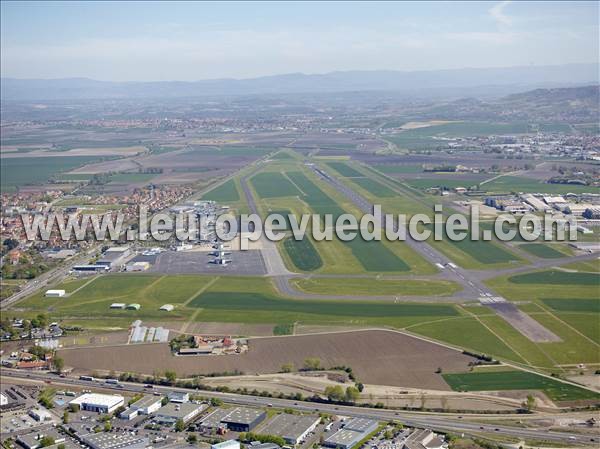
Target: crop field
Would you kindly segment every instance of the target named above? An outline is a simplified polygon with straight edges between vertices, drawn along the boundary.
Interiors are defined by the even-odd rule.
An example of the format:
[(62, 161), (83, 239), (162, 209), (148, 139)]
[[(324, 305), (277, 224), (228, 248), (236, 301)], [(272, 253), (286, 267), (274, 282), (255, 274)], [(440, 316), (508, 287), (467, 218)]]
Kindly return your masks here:
[(571, 401), (576, 400), (599, 399), (600, 394), (575, 386), (564, 383), (528, 372), (519, 371), (505, 372), (482, 372), (458, 374), (443, 374), (443, 378), (451, 387), (454, 391), (484, 391), (507, 390), (541, 390), (551, 399), (555, 401)]
[(290, 259), (296, 268), (302, 271), (313, 271), (322, 267), (323, 262), (319, 254), (307, 236), (306, 236), (301, 240), (297, 240), (292, 237), (286, 238), (283, 243), (283, 246)]
[(421, 165), (410, 165), (388, 164), (374, 164), (373, 168), (386, 174), (407, 174), (422, 173), (423, 169)]
[(566, 285), (587, 286), (600, 285), (600, 275), (593, 273), (571, 272), (553, 270), (545, 271), (516, 275), (509, 278), (509, 282), (516, 284), (549, 284)]
[(0, 166), (1, 184), (2, 190), (11, 189), (25, 185), (40, 184), (46, 183), (52, 177), (93, 161), (98, 160), (98, 157), (88, 156), (58, 156), (54, 157), (38, 157), (16, 158), (2, 158)]
[(546, 244), (536, 243), (519, 244), (519, 248), (524, 250), (531, 254), (538, 257), (543, 258), (549, 259), (566, 257), (567, 256), (563, 253)]
[(203, 199), (223, 203), (239, 201), (240, 197), (235, 181), (231, 179), (217, 187), (213, 189), (209, 192), (203, 195)]
[(440, 366), (444, 371), (466, 372), (473, 359), (456, 351), (400, 333), (385, 331), (362, 331), (330, 334), (251, 339), (249, 352), (237, 356), (173, 357), (167, 344), (129, 345), (66, 349), (59, 352), (66, 365), (73, 367), (78, 373), (98, 371), (135, 372), (151, 375), (157, 371), (173, 370), (181, 377), (238, 370), (247, 373), (275, 373), (281, 370), (282, 365), (290, 363), (297, 369), (302, 368), (305, 359), (310, 357), (319, 358), (323, 367), (346, 365), (352, 367), (354, 372), (363, 383), (443, 390), (449, 390), (448, 384), (434, 371)]
[(118, 174), (110, 176), (110, 182), (123, 183), (137, 183), (148, 182), (157, 176), (155, 174), (141, 173), (122, 173)]
[(416, 280), (412, 279), (402, 280), (358, 279), (313, 278), (311, 279), (303, 279), (293, 280), (295, 286), (304, 292), (317, 294), (340, 295), (390, 295), (413, 296), (442, 296), (449, 295), (461, 289), (460, 286), (452, 282), (440, 280)]
[(445, 175), (440, 174), (438, 178), (421, 178), (407, 179), (406, 182), (411, 186), (420, 189), (426, 189), (434, 187), (449, 189), (460, 187), (468, 188), (474, 186), (489, 177), (483, 175), (470, 178), (471, 179), (449, 178), (446, 173)]
[(326, 165), (334, 169), (340, 174), (345, 177), (363, 177), (363, 174), (347, 164), (343, 162), (328, 162)]
[(564, 299), (548, 298), (542, 300), (543, 303), (555, 311), (564, 312), (584, 312), (600, 313), (600, 300), (596, 299)]
[(370, 193), (378, 197), (393, 197), (399, 195), (391, 189), (385, 185), (371, 178), (362, 177), (353, 179), (355, 183)]
[(279, 197), (296, 196), (301, 193), (283, 174), (276, 172), (268, 172), (264, 173), (260, 173), (251, 178), (251, 182), (259, 197), (264, 198), (272, 198)]

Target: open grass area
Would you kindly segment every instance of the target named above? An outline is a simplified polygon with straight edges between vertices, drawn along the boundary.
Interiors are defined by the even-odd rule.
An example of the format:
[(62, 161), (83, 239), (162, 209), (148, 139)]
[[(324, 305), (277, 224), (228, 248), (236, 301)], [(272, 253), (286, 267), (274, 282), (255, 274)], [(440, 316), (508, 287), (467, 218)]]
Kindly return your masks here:
[(564, 312), (585, 312), (600, 313), (600, 300), (596, 298), (594, 299), (566, 299), (548, 298), (542, 300), (543, 303), (555, 311)]
[(543, 271), (516, 275), (509, 278), (509, 282), (516, 284), (550, 284), (565, 285), (588, 286), (600, 286), (600, 275), (593, 273), (569, 272), (554, 270)]
[(305, 271), (313, 271), (323, 267), (323, 262), (319, 254), (307, 236), (306, 236), (301, 240), (296, 240), (292, 237), (286, 238), (283, 243), (283, 246), (287, 254), (294, 265), (298, 270)]
[(399, 195), (387, 186), (371, 178), (362, 177), (364, 178), (359, 178), (353, 179), (353, 183), (354, 182), (368, 192), (377, 197), (393, 197)]
[(410, 165), (388, 164), (374, 164), (373, 167), (377, 170), (387, 174), (407, 174), (420, 173), (424, 171), (421, 165)]
[(491, 193), (517, 192), (543, 193), (558, 194), (594, 192), (596, 188), (589, 186), (562, 184), (551, 184), (538, 180), (522, 176), (503, 176), (482, 185), (481, 189)]
[(332, 168), (340, 174), (345, 177), (363, 177), (364, 175), (360, 172), (355, 169), (344, 162), (328, 162), (326, 165)]
[(454, 391), (483, 391), (506, 390), (538, 390), (542, 391), (551, 399), (555, 401), (567, 401), (593, 399), (600, 399), (600, 394), (579, 387), (541, 376), (533, 373), (521, 371), (514, 371), (508, 372), (477, 372), (454, 374), (442, 374), (445, 380)]
[(296, 196), (300, 194), (298, 190), (283, 174), (276, 172), (266, 172), (264, 173), (260, 173), (251, 178), (251, 182), (258, 196), (262, 198), (272, 198), (279, 197)]
[(425, 296), (446, 296), (460, 290), (460, 286), (450, 281), (436, 280), (416, 280), (412, 279), (402, 280), (385, 280), (369, 278), (340, 279), (336, 278), (313, 278), (309, 279), (300, 279), (292, 281), (299, 290), (309, 293), (333, 295), (374, 295)]
[(123, 183), (137, 183), (148, 182), (152, 180), (153, 178), (157, 176), (156, 174), (142, 173), (121, 173), (110, 176), (110, 182)]
[(448, 176), (450, 174), (444, 173), (435, 178), (420, 178), (408, 179), (406, 180), (407, 184), (415, 188), (422, 189), (428, 189), (434, 187), (449, 189), (460, 187), (468, 188), (476, 185), (487, 178), (489, 178), (489, 176), (482, 175), (470, 177), (469, 179), (460, 179), (460, 177), (454, 178)]
[(94, 161), (100, 160), (102, 158), (91, 156), (57, 156), (53, 157), (32, 157), (2, 158), (0, 166), (0, 186), (3, 190), (28, 185), (42, 184), (48, 181), (52, 177)]
[(536, 243), (519, 244), (519, 248), (537, 257), (549, 259), (566, 257), (566, 255), (555, 249), (551, 246), (546, 244)]
[(197, 307), (207, 310), (259, 312), (261, 311), (277, 313), (284, 312), (297, 317), (300, 322), (303, 316), (311, 315), (334, 316), (359, 319), (363, 318), (449, 316), (454, 316), (458, 314), (452, 306), (442, 305), (407, 304), (398, 304), (379, 302), (363, 302), (355, 301), (351, 302), (335, 301), (307, 300), (280, 299), (266, 294), (251, 292), (247, 293), (233, 292), (221, 292), (209, 291), (201, 294), (191, 302), (190, 306)]
[(220, 203), (224, 203), (238, 201), (240, 200), (240, 195), (235, 182), (233, 179), (231, 179), (213, 189), (204, 195), (203, 194), (203, 199), (208, 200), (215, 201)]

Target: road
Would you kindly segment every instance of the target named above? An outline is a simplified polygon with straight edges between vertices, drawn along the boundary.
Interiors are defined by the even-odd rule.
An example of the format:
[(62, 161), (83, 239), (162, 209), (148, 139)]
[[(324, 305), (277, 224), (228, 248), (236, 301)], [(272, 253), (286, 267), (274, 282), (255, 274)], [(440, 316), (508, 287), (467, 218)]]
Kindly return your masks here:
[[(556, 443), (567, 443), (571, 445), (593, 441), (600, 441), (600, 433), (585, 437), (576, 433), (548, 431), (544, 429), (528, 429), (496, 424), (486, 424), (469, 422), (466, 418), (462, 418), (457, 415), (449, 416), (443, 416), (436, 414), (397, 411), (386, 409), (376, 409), (352, 406), (341, 406), (283, 399), (258, 397), (228, 393), (211, 392), (200, 390), (198, 394), (210, 398), (218, 398), (227, 403), (246, 406), (288, 408), (303, 412), (315, 412), (373, 419), (382, 421), (397, 420), (409, 426), (427, 428), (434, 430), (475, 436), (482, 433), (494, 434), (538, 441), (542, 439)], [(0, 374), (3, 378), (24, 381), (34, 381), (43, 382), (50, 381), (54, 384), (87, 388), (94, 387), (117, 392), (141, 393), (149, 391), (144, 386), (136, 383), (122, 382), (120, 387), (99, 382), (90, 382), (68, 377), (60, 378), (55, 375), (46, 373), (25, 373), (10, 369), (2, 368)], [(156, 391), (166, 395), (169, 391), (190, 391), (181, 388), (156, 386), (152, 391)]]

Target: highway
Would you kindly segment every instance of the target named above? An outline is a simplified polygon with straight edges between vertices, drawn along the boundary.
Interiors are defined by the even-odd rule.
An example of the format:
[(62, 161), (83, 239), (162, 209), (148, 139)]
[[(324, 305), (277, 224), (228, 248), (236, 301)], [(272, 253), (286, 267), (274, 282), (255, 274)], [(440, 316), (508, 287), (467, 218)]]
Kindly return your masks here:
[[(259, 397), (228, 393), (210, 392), (199, 389), (198, 394), (210, 398), (218, 398), (227, 403), (246, 406), (288, 408), (303, 412), (316, 412), (374, 419), (382, 421), (397, 420), (408, 426), (426, 428), (439, 431), (476, 436), (483, 433), (538, 441), (542, 440), (555, 443), (567, 443), (572, 446), (600, 440), (600, 432), (589, 436), (576, 433), (547, 431), (546, 429), (520, 428), (496, 424), (474, 423), (456, 415), (444, 416), (438, 414), (418, 413), (350, 406), (341, 406), (283, 399)], [(32, 373), (26, 373), (11, 369), (1, 368), (0, 375), (4, 380), (50, 382), (57, 385), (74, 386), (88, 389), (95, 388), (117, 392), (140, 393), (152, 391), (161, 393), (166, 395), (169, 391), (191, 391), (181, 388), (161, 386), (156, 386), (151, 390), (138, 383), (121, 382), (119, 386), (106, 384), (98, 380), (92, 382), (70, 377), (61, 378), (53, 374), (40, 372)]]

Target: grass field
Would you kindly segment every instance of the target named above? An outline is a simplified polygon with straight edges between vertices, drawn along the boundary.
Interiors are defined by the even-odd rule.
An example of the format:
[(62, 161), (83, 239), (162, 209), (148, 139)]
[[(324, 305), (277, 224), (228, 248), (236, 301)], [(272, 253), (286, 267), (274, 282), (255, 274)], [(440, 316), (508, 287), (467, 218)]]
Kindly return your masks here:
[(99, 157), (89, 156), (59, 156), (55, 157), (42, 157), (2, 158), (0, 166), (0, 187), (4, 190), (26, 185), (42, 184), (48, 181), (52, 177), (88, 163), (99, 160)]
[(555, 194), (578, 193), (594, 192), (596, 188), (590, 186), (559, 184), (549, 184), (542, 181), (520, 176), (503, 176), (487, 183), (481, 185), (481, 189), (493, 193), (516, 192), (547, 193)]
[(373, 195), (377, 197), (393, 197), (399, 195), (391, 189), (385, 185), (371, 178), (362, 177), (364, 178), (357, 178), (353, 180), (355, 183)]
[(519, 245), (519, 248), (537, 257), (549, 259), (566, 257), (566, 255), (558, 251), (552, 247), (548, 245), (539, 243), (528, 243)]
[(137, 183), (148, 182), (158, 175), (155, 174), (141, 173), (121, 173), (110, 176), (110, 182), (125, 183)]
[(509, 282), (516, 284), (549, 284), (587, 286), (600, 285), (600, 275), (593, 273), (568, 272), (553, 270), (545, 271), (516, 275), (509, 278)]
[(600, 300), (596, 299), (564, 299), (548, 298), (542, 300), (543, 303), (555, 311), (565, 312), (587, 312), (600, 313)]
[(410, 179), (406, 180), (407, 184), (418, 189), (426, 189), (434, 187), (437, 187), (449, 189), (460, 187), (468, 188), (474, 186), (489, 177), (489, 176), (482, 175), (467, 179), (453, 179), (447, 176), (449, 174), (440, 174), (438, 178), (432, 178)]
[(234, 202), (240, 200), (240, 195), (237, 188), (235, 181), (231, 179), (213, 189), (204, 195), (202, 199), (214, 201), (221, 203)]
[(363, 177), (364, 175), (346, 163), (342, 162), (328, 162), (326, 165), (332, 168), (340, 174), (345, 177)]
[(251, 182), (257, 194), (262, 198), (269, 198), (293, 196), (299, 195), (300, 193), (296, 187), (282, 174), (277, 172), (267, 172), (265, 173), (260, 173), (251, 178)]
[(283, 246), (290, 259), (296, 268), (302, 271), (313, 271), (322, 267), (323, 262), (319, 254), (307, 236), (306, 236), (301, 240), (296, 240), (291, 237), (284, 239)]
[(403, 174), (422, 173), (423, 171), (422, 166), (418, 165), (402, 165), (380, 164), (374, 164), (373, 167), (377, 170), (387, 174)]
[(600, 394), (575, 386), (567, 384), (532, 373), (521, 371), (503, 372), (482, 372), (458, 374), (443, 374), (443, 377), (453, 390), (458, 391), (483, 391), (506, 390), (541, 390), (551, 399), (555, 401), (567, 401), (593, 399), (600, 399)]
[(300, 279), (292, 281), (300, 290), (308, 293), (334, 295), (374, 295), (425, 296), (447, 296), (461, 289), (459, 285), (449, 281), (427, 280), (394, 280), (358, 279), (315, 278), (309, 279)]

